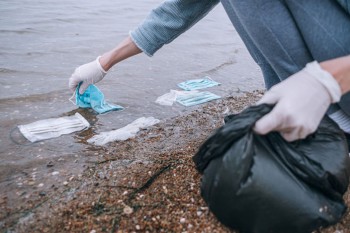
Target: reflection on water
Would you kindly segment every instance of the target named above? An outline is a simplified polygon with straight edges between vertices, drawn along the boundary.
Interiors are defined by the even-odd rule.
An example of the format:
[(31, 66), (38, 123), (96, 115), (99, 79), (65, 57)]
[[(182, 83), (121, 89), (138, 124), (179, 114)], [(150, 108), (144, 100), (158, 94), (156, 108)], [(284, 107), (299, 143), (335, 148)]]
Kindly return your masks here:
[[(121, 112), (113, 112), (103, 115), (97, 115), (91, 111), (77, 108), (68, 101), (71, 95), (68, 89), (68, 78), (76, 66), (93, 60), (98, 55), (111, 48), (141, 22), (149, 10), (156, 6), (161, 0), (142, 1), (110, 0), (77, 1), (65, 0), (58, 1), (48, 0), (43, 1), (31, 0), (1, 0), (0, 5), (0, 122), (1, 129), (0, 142), (0, 180), (19, 170), (43, 164), (48, 160), (63, 155), (72, 155), (88, 147), (83, 143), (95, 133), (120, 128), (142, 116), (153, 116), (161, 119), (174, 116), (193, 109), (175, 105), (171, 107), (161, 106), (154, 103), (157, 97), (177, 88), (176, 84), (183, 81), (208, 75), (223, 85), (209, 89), (214, 93), (223, 96), (263, 88), (262, 81), (258, 68), (252, 61), (229, 21), (223, 9), (219, 6), (203, 20), (171, 44), (164, 47), (152, 59), (142, 54), (116, 66), (98, 86), (104, 93), (109, 102), (124, 106), (125, 110)], [(92, 124), (92, 128), (87, 131), (25, 146), (13, 142), (9, 137), (10, 133), (17, 125), (30, 123), (37, 120), (74, 114), (77, 110)], [(19, 140), (24, 140), (13, 134)]]

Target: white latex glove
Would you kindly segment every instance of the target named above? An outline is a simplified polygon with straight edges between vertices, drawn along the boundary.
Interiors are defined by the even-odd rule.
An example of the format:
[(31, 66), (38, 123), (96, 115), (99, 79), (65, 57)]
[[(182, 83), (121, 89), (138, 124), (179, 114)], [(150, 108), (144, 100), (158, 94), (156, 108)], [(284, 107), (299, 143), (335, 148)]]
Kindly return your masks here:
[(258, 134), (266, 134), (272, 131), (279, 131), (284, 138), (288, 141), (292, 141), (304, 138), (315, 131), (331, 103), (339, 102), (341, 95), (341, 90), (339, 85), (331, 74), (322, 69), (316, 61), (310, 63), (302, 70), (280, 83), (271, 88), (262, 98), (257, 104), (275, 104), (273, 110), (256, 122), (254, 129)]
[(71, 76), (69, 80), (69, 87), (73, 93), (76, 89), (76, 88), (80, 82), (83, 82), (81, 86), (80, 85), (79, 94), (83, 94), (87, 87), (91, 84), (97, 83), (98, 82), (102, 80), (107, 73), (102, 67), (99, 61), (100, 56), (96, 58), (97, 59), (91, 62), (80, 66), (76, 68), (74, 72)]

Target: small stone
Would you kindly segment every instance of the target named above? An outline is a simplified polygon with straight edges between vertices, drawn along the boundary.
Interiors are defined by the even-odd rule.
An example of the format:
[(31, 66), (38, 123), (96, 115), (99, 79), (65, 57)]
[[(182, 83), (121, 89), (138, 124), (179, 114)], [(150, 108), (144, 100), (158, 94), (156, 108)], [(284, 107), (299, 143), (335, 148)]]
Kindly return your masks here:
[(140, 230), (141, 229), (139, 225), (137, 225), (135, 226), (136, 230)]
[(39, 195), (42, 196), (46, 196), (46, 192), (40, 192)]
[(201, 216), (202, 215), (202, 211), (197, 211), (197, 216)]
[(59, 172), (57, 171), (53, 171), (55, 172), (52, 172), (53, 177), (54, 176), (59, 174)]
[(64, 180), (63, 185), (67, 186), (65, 185), (68, 185), (68, 183), (69, 182), (65, 181)]
[(28, 181), (28, 185), (32, 186), (33, 185), (36, 183), (34, 181), (30, 181), (29, 183)]
[(46, 166), (49, 167), (53, 167), (54, 165), (55, 164), (51, 161), (50, 160)]
[(185, 218), (181, 218), (180, 221), (180, 223), (185, 223), (186, 221), (186, 219)]
[(125, 206), (123, 210), (124, 213), (130, 215), (128, 214), (132, 214), (133, 213), (133, 209), (131, 207), (127, 206)]
[(40, 187), (38, 188), (45, 186), (43, 185), (45, 184), (41, 183), (36, 187)]
[(96, 233), (96, 230), (91, 230), (90, 233)]

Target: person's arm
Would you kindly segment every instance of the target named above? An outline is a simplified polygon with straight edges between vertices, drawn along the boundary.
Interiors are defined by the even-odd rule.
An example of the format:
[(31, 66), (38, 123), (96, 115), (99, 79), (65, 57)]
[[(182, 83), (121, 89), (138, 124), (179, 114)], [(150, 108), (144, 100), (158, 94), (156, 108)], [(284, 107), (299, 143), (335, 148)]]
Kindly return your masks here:
[(254, 131), (259, 134), (266, 134), (272, 131), (278, 131), (286, 140), (291, 141), (304, 138), (315, 131), (331, 103), (335, 103), (339, 101), (342, 95), (350, 91), (350, 56), (347, 56), (325, 61), (321, 63), (313, 62), (308, 64), (305, 68), (278, 84), (274, 86), (268, 91), (267, 91), (258, 104), (266, 103), (275, 105), (272, 111), (256, 122)]
[(149, 56), (151, 56), (165, 44), (168, 44), (191, 27), (209, 13), (219, 2), (219, 0), (166, 0), (158, 7), (152, 10), (139, 27), (129, 33), (135, 43), (143, 52)]
[(131, 31), (129, 36), (120, 43), (113, 49), (105, 53), (94, 61), (78, 67), (69, 79), (69, 87), (73, 92), (78, 84), (83, 81), (79, 91), (82, 94), (89, 85), (101, 81), (111, 67), (120, 62), (130, 57), (143, 52), (149, 56), (151, 56), (165, 44), (169, 43), (192, 26), (206, 15), (213, 7), (219, 3), (219, 0), (168, 0), (163, 2), (160, 6), (150, 12), (150, 13), (142, 23), (133, 31)]

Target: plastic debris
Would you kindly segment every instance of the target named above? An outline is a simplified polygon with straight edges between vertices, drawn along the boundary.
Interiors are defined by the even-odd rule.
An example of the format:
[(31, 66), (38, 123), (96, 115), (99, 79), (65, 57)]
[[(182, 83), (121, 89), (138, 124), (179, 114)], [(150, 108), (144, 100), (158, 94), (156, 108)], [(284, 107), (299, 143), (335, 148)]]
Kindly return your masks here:
[(41, 120), (25, 125), (19, 125), (18, 127), (20, 131), (29, 141), (34, 142), (58, 137), (64, 134), (68, 134), (88, 128), (90, 125), (88, 121), (82, 116), (78, 113), (74, 113), (76, 114), (72, 116), (68, 116), (57, 118), (53, 118)]
[(196, 93), (198, 93), (198, 91), (184, 91), (170, 90), (170, 92), (163, 95), (157, 98), (157, 99), (155, 102), (161, 105), (170, 106), (172, 106), (175, 101), (176, 101), (177, 97), (182, 96), (190, 95)]
[[(116, 111), (125, 109), (122, 106), (116, 105), (111, 104), (106, 102), (105, 99), (104, 95), (96, 86), (92, 84), (88, 86), (88, 87), (83, 94), (79, 94), (79, 90), (81, 83), (77, 86), (77, 87), (75, 92), (71, 98), (70, 99), (71, 102), (76, 105), (82, 108), (91, 108), (100, 114), (106, 113), (112, 111)], [(75, 103), (73, 100), (71, 99), (75, 99)]]
[(176, 100), (179, 103), (187, 107), (196, 105), (211, 101), (212, 100), (213, 100), (221, 98), (221, 97), (210, 92), (198, 92), (187, 95), (179, 96), (178, 96)]
[(122, 128), (116, 130), (105, 132), (103, 132), (89, 139), (88, 142), (97, 145), (104, 145), (107, 143), (114, 141), (122, 141), (126, 140), (135, 136), (139, 130), (147, 127), (151, 126), (160, 122), (159, 120), (154, 118), (155, 117), (142, 117), (138, 119), (129, 124)]

